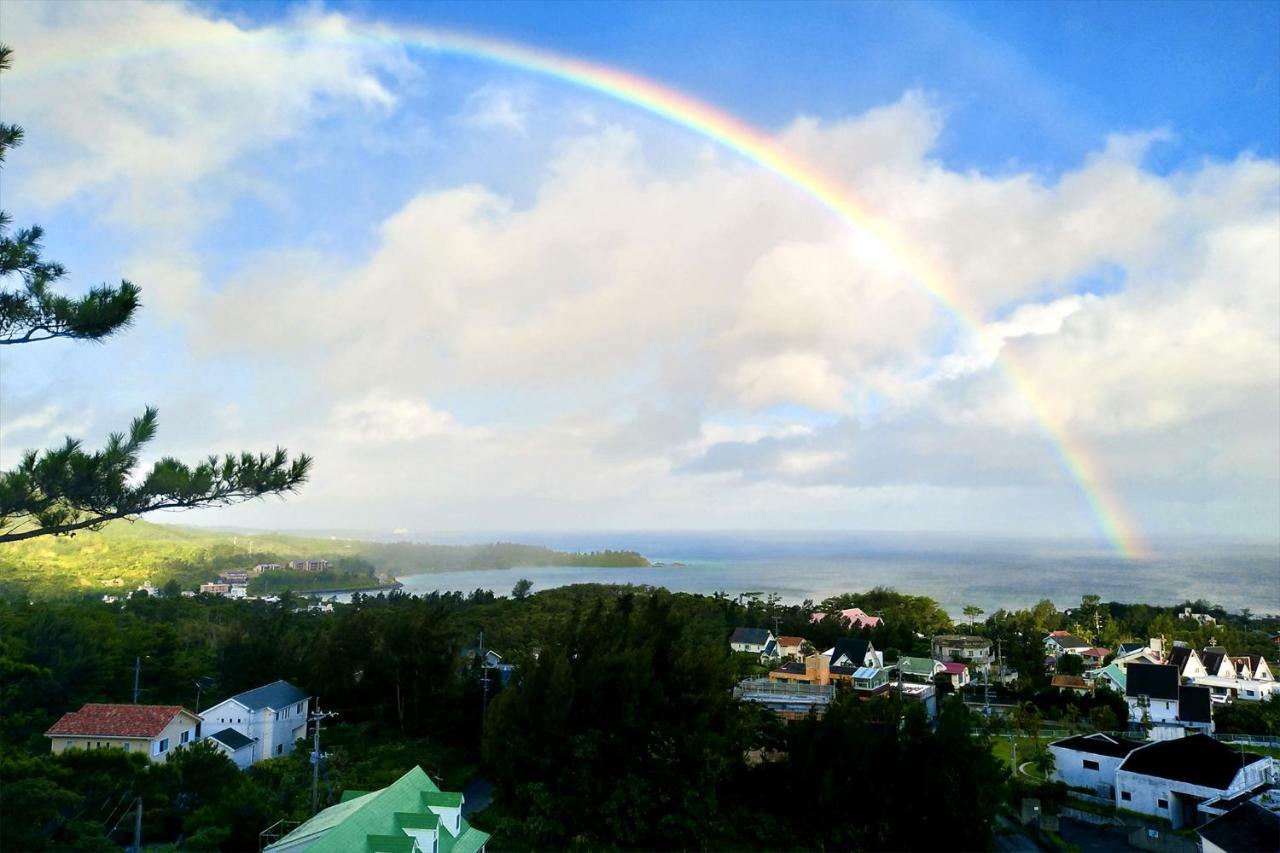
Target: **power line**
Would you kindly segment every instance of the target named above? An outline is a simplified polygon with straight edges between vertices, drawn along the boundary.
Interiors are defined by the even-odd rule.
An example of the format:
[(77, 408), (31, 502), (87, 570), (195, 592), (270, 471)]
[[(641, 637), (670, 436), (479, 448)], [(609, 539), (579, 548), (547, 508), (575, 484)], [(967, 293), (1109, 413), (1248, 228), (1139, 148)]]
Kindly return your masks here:
[(318, 811), (318, 787), (320, 767), (322, 756), (320, 749), (320, 742), (321, 726), (324, 719), (337, 716), (336, 712), (321, 712), (317, 698), (315, 709), (309, 717), (309, 721), (314, 723), (313, 743), (314, 745), (311, 759), (313, 766), (312, 792), (311, 803), (311, 815), (314, 816)]

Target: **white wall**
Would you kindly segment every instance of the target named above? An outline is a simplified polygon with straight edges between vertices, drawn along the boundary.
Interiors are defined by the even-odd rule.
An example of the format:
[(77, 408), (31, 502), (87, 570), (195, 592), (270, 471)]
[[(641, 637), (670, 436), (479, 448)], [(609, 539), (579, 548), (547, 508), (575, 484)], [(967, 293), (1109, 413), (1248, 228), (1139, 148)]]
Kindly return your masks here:
[[(1054, 778), (1070, 786), (1086, 788), (1094, 791), (1100, 796), (1108, 797), (1113, 796), (1112, 788), (1115, 783), (1116, 772), (1124, 758), (1087, 753), (1063, 747), (1049, 746), (1055, 760)], [(1085, 760), (1098, 763), (1098, 770), (1087, 769), (1082, 765)], [(1104, 791), (1098, 786), (1107, 786)]]
[[(1232, 796), (1265, 781), (1273, 759), (1266, 758), (1240, 770), (1227, 789), (1219, 789), (1133, 773), (1120, 769), (1116, 774), (1115, 804), (1119, 807), (1143, 814), (1170, 819), (1175, 829), (1182, 828), (1180, 806), (1174, 794), (1181, 794), (1207, 799), (1223, 795)], [(1157, 802), (1162, 799), (1168, 803), (1167, 808), (1160, 808)], [(1131, 795), (1129, 801), (1122, 798), (1125, 791)]]
[(293, 750), (295, 741), (306, 734), (306, 722), (309, 711), (309, 699), (288, 706), (279, 710), (267, 709), (251, 712), (232, 698), (212, 707), (205, 712), (204, 734), (208, 735), (226, 728), (231, 728), (252, 739), (258, 739), (252, 749), (254, 763), (265, 758), (290, 754)]
[[(1152, 722), (1169, 722), (1176, 721), (1178, 716), (1178, 704), (1175, 700), (1149, 699), (1147, 712)], [(1139, 697), (1127, 697), (1131, 721), (1141, 721), (1143, 716), (1143, 710), (1139, 705)]]

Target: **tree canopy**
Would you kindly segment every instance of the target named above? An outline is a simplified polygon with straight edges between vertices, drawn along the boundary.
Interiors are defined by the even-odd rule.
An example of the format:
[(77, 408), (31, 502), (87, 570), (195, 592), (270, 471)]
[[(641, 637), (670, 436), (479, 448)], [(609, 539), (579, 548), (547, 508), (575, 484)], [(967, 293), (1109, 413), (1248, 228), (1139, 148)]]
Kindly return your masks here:
[[(165, 456), (141, 477), (136, 470), (142, 448), (155, 437), (158, 411), (148, 406), (125, 433), (112, 433), (104, 450), (87, 452), (79, 440), (68, 437), (59, 449), (25, 452), (16, 468), (0, 474), (0, 543), (96, 528), (109, 521), (159, 510), (220, 506), (267, 495), (293, 491), (306, 479), (312, 460), (305, 454), (291, 460), (283, 447), (269, 453), (211, 456), (193, 466)], [(99, 342), (129, 326), (141, 304), (139, 288), (128, 281), (95, 286), (78, 299), (54, 292), (50, 287), (66, 275), (64, 266), (43, 258), (40, 242), (44, 231), (35, 225), (13, 231), (11, 216), (0, 210), (0, 344), (15, 345), (61, 338)], [(0, 122), (0, 163), (24, 140), (21, 126)], [(0, 71), (10, 68), (12, 50), (0, 45)]]

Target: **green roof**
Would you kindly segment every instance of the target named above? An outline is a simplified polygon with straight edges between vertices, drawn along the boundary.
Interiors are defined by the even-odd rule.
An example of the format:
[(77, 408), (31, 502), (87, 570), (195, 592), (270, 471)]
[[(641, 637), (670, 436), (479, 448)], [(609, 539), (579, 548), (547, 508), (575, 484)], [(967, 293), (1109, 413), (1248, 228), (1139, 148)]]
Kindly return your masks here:
[(909, 673), (912, 674), (929, 676), (933, 674), (936, 663), (933, 659), (920, 657), (900, 657), (897, 662), (900, 671), (905, 674)]
[(1098, 671), (1095, 681), (1104, 674), (1111, 677), (1118, 685), (1121, 692), (1125, 691), (1127, 683), (1127, 674), (1125, 669), (1118, 664), (1112, 663)]
[(456, 838), (450, 821), (441, 821), (428, 807), (460, 809), (463, 795), (453, 792), (441, 792), (420, 767), (415, 767), (386, 788), (368, 793), (352, 791), (343, 796), (343, 801), (324, 810), (266, 849), (304, 849), (309, 853), (349, 853), (356, 850), (372, 853), (401, 853), (412, 849), (412, 838), (404, 832), (408, 829), (437, 829), (439, 853), (476, 853), (490, 837), (462, 820)]
[(343, 792), (339, 802), (345, 802), (365, 795), (372, 792), (360, 790), (351, 789)]

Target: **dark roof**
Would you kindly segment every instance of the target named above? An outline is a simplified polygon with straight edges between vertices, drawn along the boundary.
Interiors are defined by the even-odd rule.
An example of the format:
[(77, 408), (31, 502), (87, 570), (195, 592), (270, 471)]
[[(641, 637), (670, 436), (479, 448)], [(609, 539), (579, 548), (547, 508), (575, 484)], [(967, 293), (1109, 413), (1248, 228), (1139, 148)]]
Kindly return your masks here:
[(739, 627), (733, 633), (730, 642), (735, 643), (762, 645), (762, 646), (768, 642), (770, 634), (768, 629)]
[(1227, 653), (1220, 651), (1211, 651), (1207, 649), (1201, 654), (1201, 659), (1207, 671), (1211, 674), (1216, 674), (1219, 669), (1223, 659)]
[(249, 738), (236, 730), (231, 728), (226, 728), (218, 732), (209, 735), (209, 737), (220, 742), (234, 751), (254, 743), (253, 739)]
[(1180, 673), (1185, 667), (1192, 651), (1189, 647), (1175, 646), (1169, 650), (1167, 657), (1168, 664), (1176, 667)]
[(178, 706), (88, 703), (78, 711), (65, 713), (45, 734), (50, 735), (69, 735), (136, 738), (150, 738), (159, 735), (177, 715), (186, 709)]
[(783, 672), (793, 674), (805, 674), (807, 670), (804, 663), (796, 662), (789, 662), (781, 665), (774, 670), (776, 672)]
[(1263, 759), (1261, 755), (1239, 752), (1205, 734), (1195, 734), (1180, 738), (1152, 743), (1131, 753), (1121, 765), (1121, 770), (1223, 790), (1227, 789), (1241, 768)]
[(853, 676), (859, 667), (857, 666), (832, 666), (828, 668), (831, 674)]
[(1280, 815), (1251, 802), (1247, 802), (1237, 808), (1207, 823), (1198, 830), (1199, 835), (1229, 853), (1245, 853), (1249, 851), (1280, 850)]
[(1113, 757), (1122, 758), (1134, 750), (1146, 745), (1146, 742), (1113, 737), (1099, 733), (1087, 735), (1078, 735), (1062, 739), (1054, 742), (1049, 745), (1076, 751)]
[(863, 667), (870, 643), (866, 638), (844, 638), (836, 641), (831, 658), (833, 664), (840, 660), (842, 656), (847, 656), (853, 667)]
[(1190, 686), (1182, 686), (1179, 690), (1179, 710), (1178, 719), (1183, 722), (1212, 723), (1210, 690), (1206, 687)]
[(309, 698), (308, 694), (286, 681), (280, 680), (267, 685), (235, 695), (231, 698), (248, 708), (255, 711), (264, 708), (281, 709), (292, 704), (300, 702)]
[(1142, 650), (1146, 648), (1146, 644), (1141, 642), (1129, 642), (1127, 643), (1121, 643), (1117, 650), (1117, 655), (1123, 655)]
[(1174, 701), (1178, 700), (1179, 678), (1179, 668), (1170, 665), (1130, 663), (1127, 667), (1126, 696), (1145, 696), (1149, 698)]

